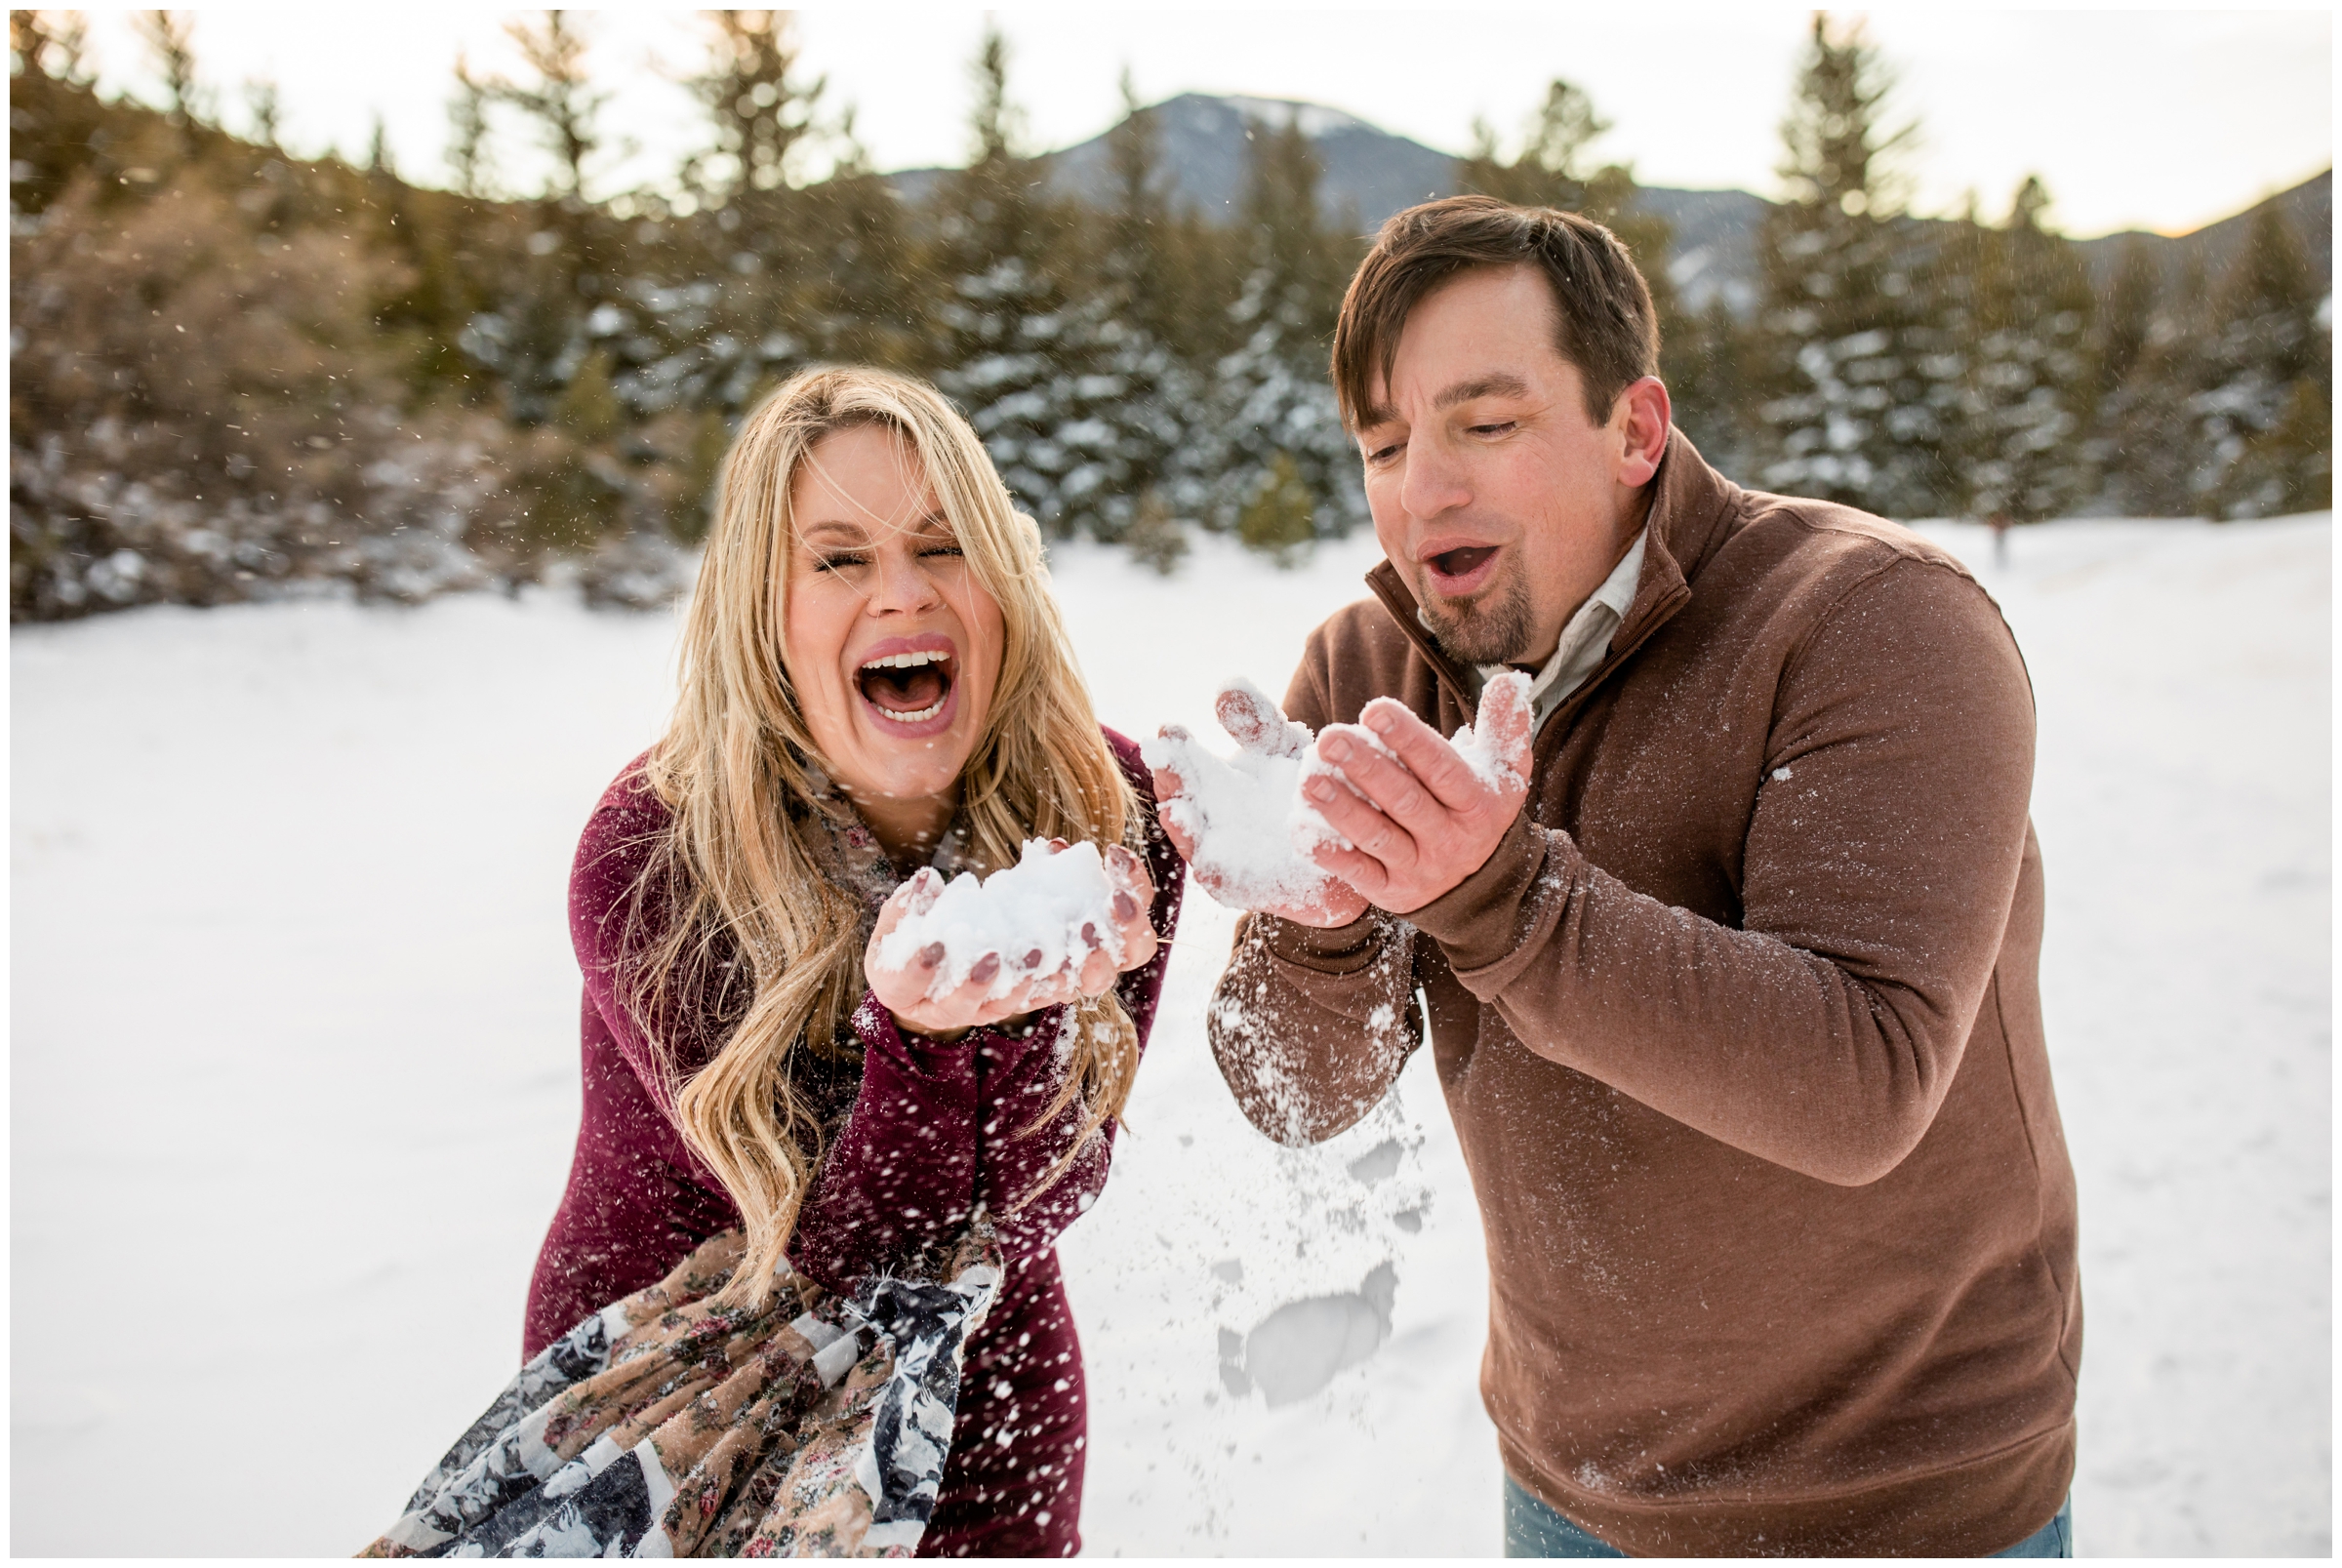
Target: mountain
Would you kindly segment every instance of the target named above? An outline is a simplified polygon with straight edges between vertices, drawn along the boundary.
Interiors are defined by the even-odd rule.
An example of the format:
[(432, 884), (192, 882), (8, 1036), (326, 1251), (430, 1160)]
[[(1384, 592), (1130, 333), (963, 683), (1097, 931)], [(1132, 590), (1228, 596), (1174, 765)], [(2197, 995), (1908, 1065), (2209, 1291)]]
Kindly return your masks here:
[[(1298, 101), (1185, 94), (1154, 106), (1173, 204), (1216, 216), (1232, 216), (1242, 199), (1248, 155), (1246, 144), (1258, 129), (1282, 130), (1297, 118), (1324, 169), (1318, 201), (1324, 219), (1369, 234), (1394, 212), (1455, 190), (1454, 157), (1379, 129), (1345, 111)], [(1094, 200), (1108, 199), (1112, 174), (1105, 136), (1067, 148), (1052, 158), (1052, 184), (1057, 190)]]
[[(1215, 217), (1232, 217), (1242, 199), (1249, 139), (1261, 128), (1280, 129), (1298, 118), (1324, 167), (1318, 204), (1325, 220), (1370, 235), (1388, 216), (1417, 202), (1457, 191), (1456, 157), (1379, 128), (1346, 111), (1309, 102), (1190, 93), (1154, 104), (1172, 204)], [(1761, 282), (1756, 235), (1771, 202), (1748, 192), (1645, 186), (1637, 191), (1636, 206), (1667, 220), (1674, 230), (1668, 267), (1683, 309), (1697, 311), (1719, 292), (1736, 314), (1754, 308)], [(2160, 253), (2167, 279), (2176, 281), (2188, 257), (2200, 256), (2214, 278), (2241, 246), (2257, 206), (2183, 236), (2140, 235)], [(1105, 134), (1043, 157), (1049, 187), (1060, 195), (1103, 203), (1110, 191), (1111, 171)], [(2332, 258), (2331, 169), (2269, 200), (2284, 205), (2318, 268), (2330, 273)], [(2094, 279), (2103, 286), (2110, 280), (2127, 232), (2077, 242)], [(915, 168), (889, 177), (907, 200), (923, 200), (950, 171)], [(1942, 221), (1913, 220), (1914, 237), (1923, 242)]]
[(2299, 184), (2221, 221), (2177, 237), (2125, 231), (2077, 242), (2096, 283), (2102, 288), (2111, 283), (2124, 241), (2134, 237), (2144, 240), (2159, 253), (2166, 285), (2177, 284), (2187, 260), (2201, 257), (2208, 276), (2215, 280), (2243, 244), (2252, 221), (2263, 206), (2275, 204), (2283, 210), (2303, 243), (2316, 272), (2331, 277), (2333, 252), (2331, 168)]

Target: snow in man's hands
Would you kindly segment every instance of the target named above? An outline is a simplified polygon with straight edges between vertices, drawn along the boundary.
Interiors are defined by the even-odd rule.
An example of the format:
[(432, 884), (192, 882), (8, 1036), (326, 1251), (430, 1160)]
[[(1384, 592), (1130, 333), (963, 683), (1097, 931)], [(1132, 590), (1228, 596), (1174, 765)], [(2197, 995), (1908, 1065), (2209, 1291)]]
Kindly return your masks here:
[(1240, 676), (1223, 684), (1217, 704), (1223, 723), (1239, 744), (1234, 756), (1224, 758), (1207, 749), (1180, 725), (1165, 725), (1158, 738), (1141, 743), (1142, 757), (1151, 768), (1177, 775), (1180, 792), (1160, 802), (1161, 815), (1191, 840), (1199, 880), (1224, 904), (1245, 908), (1304, 903), (1329, 876), (1306, 856), (1307, 845), (1327, 841), (1349, 847), (1300, 792), (1306, 775), (1332, 770), (1315, 756), (1312, 731), (1285, 717), (1275, 702)]
[(1448, 742), (1481, 784), (1502, 794), (1522, 788), (1528, 774), (1528, 743), (1533, 735), (1534, 718), (1530, 703), (1531, 676), (1516, 670), (1507, 670), (1487, 680), (1480, 695), (1474, 723), (1460, 727)]
[[(1178, 725), (1165, 725), (1158, 739), (1141, 744), (1148, 766), (1177, 775), (1182, 788), (1160, 805), (1163, 817), (1191, 839), (1199, 879), (1218, 901), (1243, 909), (1305, 905), (1331, 879), (1310, 855), (1319, 844), (1353, 848), (1301, 792), (1312, 777), (1329, 776), (1349, 786), (1343, 772), (1318, 754), (1322, 737), (1285, 716), (1274, 701), (1239, 676), (1223, 684), (1217, 705), (1223, 723), (1239, 744), (1233, 757), (1219, 757)], [(1474, 724), (1462, 726), (1448, 742), (1480, 784), (1502, 793), (1518, 791), (1526, 775), (1530, 677), (1508, 670), (1486, 682)], [(1338, 732), (1404, 767), (1375, 732), (1362, 725), (1328, 725), (1326, 734)]]
[(1019, 863), (983, 879), (965, 871), (948, 883), (930, 867), (915, 874), (904, 918), (879, 941), (877, 958), (891, 969), (909, 970), (925, 954), (936, 958), (926, 995), (942, 997), (976, 977), (971, 973), (988, 954), (999, 959), (986, 995), (1002, 997), (1020, 984), (1078, 969), (1089, 954), (1102, 948), (1119, 964), (1125, 952), (1113, 909), (1114, 889), (1097, 846), (1088, 842), (1058, 845), (1036, 837), (1026, 842)]

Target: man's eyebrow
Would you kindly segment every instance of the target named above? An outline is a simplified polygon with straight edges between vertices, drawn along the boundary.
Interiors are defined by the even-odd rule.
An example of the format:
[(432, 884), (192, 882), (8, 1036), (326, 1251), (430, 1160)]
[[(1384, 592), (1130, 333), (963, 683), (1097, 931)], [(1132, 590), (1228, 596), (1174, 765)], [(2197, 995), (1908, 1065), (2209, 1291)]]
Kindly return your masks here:
[(1478, 398), (1488, 396), (1527, 397), (1531, 389), (1523, 380), (1511, 374), (1498, 373), (1452, 384), (1436, 395), (1433, 401), (1433, 409), (1443, 411)]

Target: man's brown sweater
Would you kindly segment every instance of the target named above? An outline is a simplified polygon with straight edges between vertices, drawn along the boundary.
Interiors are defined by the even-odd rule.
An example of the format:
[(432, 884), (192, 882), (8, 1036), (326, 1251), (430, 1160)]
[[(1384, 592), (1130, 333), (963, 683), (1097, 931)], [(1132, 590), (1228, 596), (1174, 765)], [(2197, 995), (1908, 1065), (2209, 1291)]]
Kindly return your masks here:
[[(1510, 1473), (1562, 1513), (1635, 1554), (1990, 1553), (2025, 1539), (2055, 1514), (2072, 1481), (2080, 1325), (2074, 1184), (2051, 1085), (2037, 987), (2043, 880), (2028, 815), (2035, 715), (2022, 659), (1996, 606), (1954, 559), (1905, 529), (1841, 506), (1746, 492), (1722, 480), (1676, 431), (1655, 484), (1642, 580), (1603, 663), (1539, 730), (1525, 810), (1481, 869), (1404, 920), (1376, 912), (1335, 931), (1247, 916), (1211, 1014), (1214, 1052), (1251, 1120), (1286, 1142), (1323, 1138), (1351, 1124), (1384, 1093), (1420, 1037), (1423, 1015), (1481, 1209), (1491, 1274), (1490, 1333), (1480, 1382)], [(1388, 563), (1368, 578), (1381, 601), (1351, 605), (1312, 633), (1285, 705), (1310, 727), (1356, 719), (1370, 698), (1394, 696), (1445, 735), (1471, 719), (1473, 677), (1433, 643)]]

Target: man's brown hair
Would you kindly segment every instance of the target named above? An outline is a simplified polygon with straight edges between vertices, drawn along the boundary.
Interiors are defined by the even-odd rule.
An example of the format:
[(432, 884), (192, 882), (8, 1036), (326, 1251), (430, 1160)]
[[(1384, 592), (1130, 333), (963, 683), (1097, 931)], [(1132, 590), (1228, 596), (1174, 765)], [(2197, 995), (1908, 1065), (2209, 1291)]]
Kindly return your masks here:
[(1659, 333), (1650, 290), (1620, 240), (1606, 227), (1581, 216), (1553, 209), (1519, 207), (1481, 195), (1462, 195), (1417, 205), (1389, 218), (1348, 288), (1333, 340), (1332, 376), (1344, 421), (1353, 430), (1386, 411), (1374, 407), (1373, 382), (1388, 383), (1405, 320), (1416, 304), (1432, 290), (1470, 268), (1535, 265), (1543, 271), (1555, 301), (1559, 353), (1581, 372), (1588, 414), (1597, 424), (1606, 421), (1619, 394), (1635, 380), (1658, 373)]

